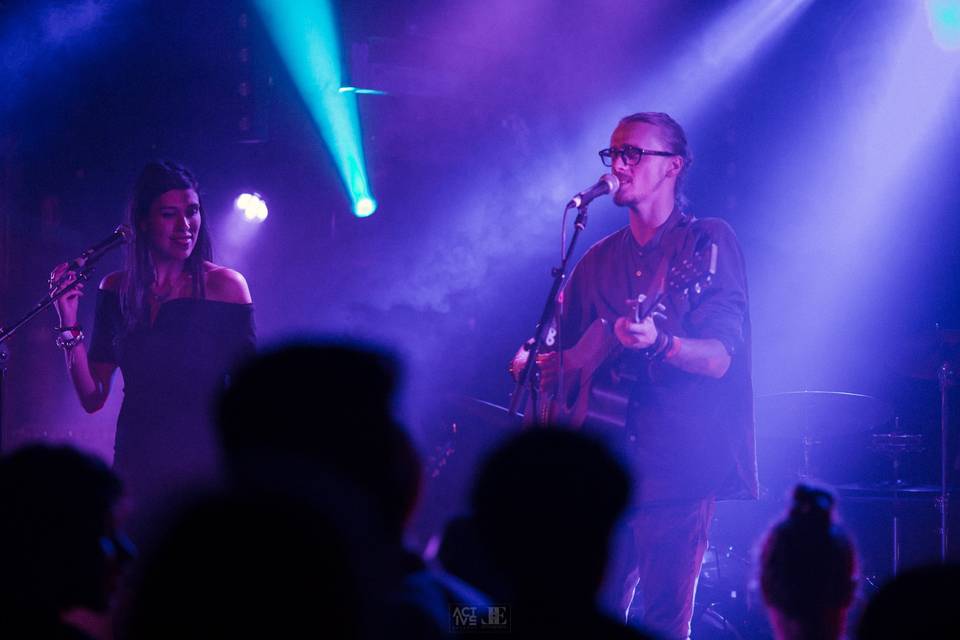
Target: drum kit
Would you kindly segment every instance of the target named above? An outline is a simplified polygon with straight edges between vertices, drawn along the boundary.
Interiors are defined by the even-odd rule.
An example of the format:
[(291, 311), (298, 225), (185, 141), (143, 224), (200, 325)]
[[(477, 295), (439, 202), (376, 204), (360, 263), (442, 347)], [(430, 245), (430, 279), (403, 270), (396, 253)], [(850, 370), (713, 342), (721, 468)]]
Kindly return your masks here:
[(922, 389), (924, 400), (938, 405), (910, 411), (874, 396), (838, 391), (796, 391), (757, 396), (755, 405), (761, 496), (756, 503), (719, 502), (710, 547), (703, 564), (695, 618), (695, 638), (771, 637), (756, 588), (756, 546), (767, 527), (786, 512), (791, 487), (799, 481), (827, 487), (837, 495), (838, 516), (857, 544), (860, 558), (861, 596), (866, 597), (883, 582), (909, 566), (960, 559), (960, 505), (956, 504), (960, 474), (960, 399), (957, 372), (960, 368), (960, 332), (940, 331), (908, 341), (904, 355), (893, 363), (896, 376), (910, 390)]
[[(757, 397), (756, 412), (761, 479), (766, 489), (779, 488), (778, 481), (790, 476), (793, 481), (824, 483), (838, 494), (841, 516), (844, 504), (884, 505), (890, 531), (889, 566), (894, 576), (902, 567), (901, 538), (905, 503), (927, 504), (938, 513), (935, 553), (926, 554), (925, 560), (945, 560), (959, 549), (951, 549), (950, 497), (960, 477), (957, 431), (956, 373), (960, 363), (960, 333), (938, 330), (934, 335), (919, 337), (908, 342), (909, 352), (894, 363), (896, 370), (908, 378), (937, 386), (938, 411), (928, 413), (939, 417), (938, 424), (911, 424), (912, 420), (904, 421), (889, 403), (876, 397), (845, 392), (801, 391)], [(763, 465), (777, 460), (776, 448), (786, 442), (799, 460), (794, 468), (765, 470)], [(766, 460), (763, 454), (773, 452)]]

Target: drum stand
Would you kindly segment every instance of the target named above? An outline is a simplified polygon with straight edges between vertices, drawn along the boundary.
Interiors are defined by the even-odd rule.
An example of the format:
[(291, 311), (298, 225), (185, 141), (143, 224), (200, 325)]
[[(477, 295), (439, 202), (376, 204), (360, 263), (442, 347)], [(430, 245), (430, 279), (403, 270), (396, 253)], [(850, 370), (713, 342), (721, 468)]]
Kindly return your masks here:
[(900, 420), (898, 417), (895, 421), (896, 426), (894, 432), (873, 434), (872, 441), (872, 449), (889, 457), (891, 461), (893, 473), (892, 492), (892, 546), (893, 576), (897, 575), (900, 567), (900, 531), (901, 493), (907, 486), (900, 474), (901, 466), (901, 459), (905, 454), (916, 453), (924, 450), (923, 440), (921, 434), (909, 434), (900, 432)]

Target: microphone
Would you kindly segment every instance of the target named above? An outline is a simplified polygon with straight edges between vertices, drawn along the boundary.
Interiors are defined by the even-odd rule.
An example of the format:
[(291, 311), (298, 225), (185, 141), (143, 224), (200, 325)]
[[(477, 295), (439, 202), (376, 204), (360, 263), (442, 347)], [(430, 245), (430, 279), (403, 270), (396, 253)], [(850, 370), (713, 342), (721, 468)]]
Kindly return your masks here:
[(587, 204), (596, 198), (608, 194), (614, 193), (620, 188), (620, 183), (617, 177), (612, 174), (605, 174), (600, 178), (596, 184), (574, 196), (567, 204), (567, 208), (579, 208)]
[(110, 236), (93, 246), (83, 251), (79, 256), (68, 263), (68, 271), (74, 271), (82, 269), (93, 264), (108, 252), (122, 243), (128, 241), (130, 237), (130, 229), (125, 225), (119, 225)]

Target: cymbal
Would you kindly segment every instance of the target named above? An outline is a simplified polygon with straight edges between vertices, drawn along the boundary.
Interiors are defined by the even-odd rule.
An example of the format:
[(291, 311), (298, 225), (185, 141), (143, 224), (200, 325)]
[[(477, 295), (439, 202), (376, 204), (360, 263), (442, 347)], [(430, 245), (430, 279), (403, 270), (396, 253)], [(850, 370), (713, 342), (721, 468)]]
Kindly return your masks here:
[(940, 485), (926, 484), (921, 485), (878, 482), (880, 483), (857, 483), (841, 485), (835, 485), (832, 489), (839, 495), (846, 498), (877, 499), (919, 499), (937, 497), (941, 491)]
[(763, 436), (778, 437), (826, 437), (856, 434), (868, 431), (892, 419), (895, 415), (890, 404), (875, 397), (856, 393), (832, 391), (795, 391), (761, 396), (756, 399), (756, 416), (759, 434)]
[(935, 328), (929, 331), (910, 336), (900, 341), (894, 352), (893, 368), (899, 373), (908, 377), (924, 380), (937, 380), (941, 366), (946, 363), (955, 369), (960, 368), (960, 331)]

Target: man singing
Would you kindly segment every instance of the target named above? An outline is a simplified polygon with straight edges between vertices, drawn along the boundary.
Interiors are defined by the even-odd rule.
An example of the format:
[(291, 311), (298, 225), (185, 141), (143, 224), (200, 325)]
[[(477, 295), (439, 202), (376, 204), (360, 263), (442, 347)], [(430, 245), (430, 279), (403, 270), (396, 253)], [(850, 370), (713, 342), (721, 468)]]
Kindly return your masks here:
[[(594, 320), (606, 319), (623, 349), (616, 361), (644, 374), (631, 377), (626, 425), (631, 441), (627, 455), (635, 464), (640, 479), (638, 508), (631, 522), (636, 556), (624, 600), (630, 617), (671, 638), (688, 638), (697, 582), (716, 499), (756, 498), (757, 488), (752, 399), (750, 325), (744, 260), (732, 229), (720, 218), (695, 218), (683, 209), (682, 183), (691, 162), (684, 130), (665, 113), (639, 113), (623, 118), (613, 132), (609, 148), (599, 152), (604, 165), (610, 167), (621, 183), (613, 202), (628, 210), (629, 224), (595, 244), (581, 259), (560, 296), (560, 337), (564, 350), (574, 346)], [(707, 285), (686, 290), (666, 286), (662, 314), (638, 319), (635, 308), (638, 295), (654, 293), (670, 269), (711, 245), (717, 245), (716, 271)], [(557, 357), (542, 356), (543, 387), (555, 380)]]

